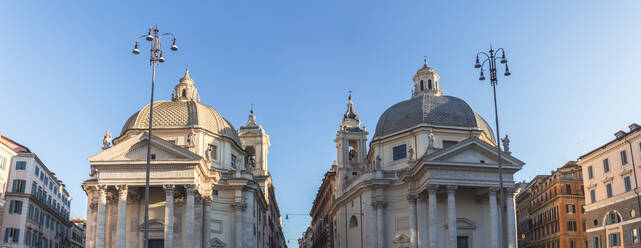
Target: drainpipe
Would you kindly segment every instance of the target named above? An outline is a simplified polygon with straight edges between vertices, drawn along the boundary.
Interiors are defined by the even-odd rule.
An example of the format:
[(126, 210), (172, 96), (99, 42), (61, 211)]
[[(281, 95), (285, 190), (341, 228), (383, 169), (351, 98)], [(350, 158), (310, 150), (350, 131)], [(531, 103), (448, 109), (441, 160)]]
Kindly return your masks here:
[(625, 138), (625, 141), (629, 144), (630, 152), (632, 163), (634, 177), (635, 183), (635, 189), (634, 189), (637, 200), (638, 207), (638, 211), (641, 212), (641, 198), (639, 195), (638, 180), (637, 178), (636, 167), (634, 159), (634, 152), (632, 147), (631, 142), (629, 139)]

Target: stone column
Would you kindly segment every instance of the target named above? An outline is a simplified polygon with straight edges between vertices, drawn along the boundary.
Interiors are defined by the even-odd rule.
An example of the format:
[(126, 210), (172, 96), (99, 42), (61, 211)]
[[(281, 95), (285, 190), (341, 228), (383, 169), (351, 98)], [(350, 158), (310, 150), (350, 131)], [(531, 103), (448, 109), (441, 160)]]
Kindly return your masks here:
[(448, 208), (448, 248), (457, 248), (457, 231), (456, 212), (455, 193), (457, 186), (453, 185), (447, 185)]
[(373, 203), (373, 204), (376, 209), (376, 223), (377, 243), (377, 247), (380, 248), (385, 248), (385, 242), (384, 221), (384, 208), (386, 204), (384, 201), (377, 201)]
[(195, 224), (194, 203), (194, 199), (196, 190), (195, 185), (191, 184), (184, 185), (186, 192), (186, 200), (185, 209), (186, 207), (185, 219), (187, 226), (186, 230), (184, 230), (184, 241), (185, 247), (190, 248), (194, 248), (194, 241), (195, 237), (194, 228)]
[(490, 231), (490, 235), (491, 247), (499, 247), (499, 235), (498, 214), (498, 210), (497, 201), (496, 197), (498, 189), (496, 188), (489, 188), (489, 211)]
[(429, 248), (437, 248), (438, 242), (437, 243), (438, 236), (437, 238), (438, 232), (438, 217), (436, 192), (438, 188), (438, 185), (428, 185), (428, 207), (429, 239)]
[(233, 209), (234, 207), (236, 222), (235, 238), (236, 244), (235, 248), (244, 248), (244, 245), (242, 241), (243, 240), (242, 235), (242, 222), (243, 212), (246, 208), (247, 207), (247, 203), (243, 202), (236, 202), (232, 204)]
[(427, 203), (426, 205), (427, 198), (425, 193), (419, 193), (417, 199), (417, 216), (418, 238), (418, 247), (423, 248), (427, 248), (427, 222), (426, 224), (427, 218)]
[(175, 186), (172, 184), (163, 185), (166, 195), (165, 217), (164, 236), (164, 242), (165, 248), (174, 248), (174, 223), (173, 219), (174, 211), (174, 192)]
[(211, 231), (211, 228), (209, 222), (211, 219), (209, 215), (211, 211), (211, 207), (213, 203), (213, 193), (211, 196), (207, 196), (203, 197), (203, 212), (204, 220), (202, 224), (203, 232), (202, 242), (205, 248), (206, 247), (211, 247), (210, 241), (211, 237), (209, 236)]
[(515, 190), (512, 188), (506, 188), (505, 193), (506, 191), (506, 213), (505, 213), (507, 225), (508, 248), (516, 248), (516, 239), (515, 210), (514, 196)]
[(105, 246), (106, 219), (106, 208), (107, 198), (106, 191), (107, 185), (98, 185), (97, 188), (99, 196), (98, 203), (97, 233), (96, 242), (96, 248), (104, 248)]
[(409, 203), (409, 222), (410, 244), (410, 248), (417, 248), (417, 232), (416, 211), (416, 195), (413, 194), (409, 194), (407, 198)]
[(117, 231), (117, 237), (118, 247), (122, 248), (126, 248), (126, 221), (127, 223), (126, 210), (127, 204), (128, 186), (126, 185), (117, 185), (116, 188), (119, 194), (118, 214)]

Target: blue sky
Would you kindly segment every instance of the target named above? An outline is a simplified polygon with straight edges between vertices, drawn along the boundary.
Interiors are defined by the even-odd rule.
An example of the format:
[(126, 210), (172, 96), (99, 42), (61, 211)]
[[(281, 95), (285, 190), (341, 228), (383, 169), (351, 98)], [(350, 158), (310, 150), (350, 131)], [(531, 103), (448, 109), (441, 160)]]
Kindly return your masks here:
[[(148, 102), (150, 75), (146, 48), (143, 57), (130, 54), (134, 39), (152, 25), (158, 25), (161, 31), (176, 33), (181, 51), (165, 55), (168, 61), (159, 67), (157, 75), (157, 99), (169, 99), (173, 87), (188, 65), (199, 90), (202, 103), (212, 106), (237, 127), (246, 122), (250, 104), (254, 103), (257, 120), (271, 136), (270, 168), (283, 214), (307, 214), (323, 175), (335, 158), (334, 138), (344, 112), (348, 90), (352, 90), (356, 109), (365, 125), (373, 132), (378, 117), (388, 106), (409, 98), (413, 76), (425, 56), (441, 76), (441, 86), (446, 94), (462, 98), (489, 121), (494, 119), (490, 83), (477, 81), (478, 71), (473, 69), (474, 55), (492, 45), (506, 49), (512, 77), (500, 79), (498, 90), (501, 133), (510, 135), (513, 154), (528, 164), (517, 175), (517, 180), (526, 180), (554, 169), (613, 138), (613, 133), (633, 122), (641, 122), (641, 111), (636, 100), (641, 84), (638, 73), (641, 66), (641, 1), (631, 1), (245, 1), (193, 1), (176, 3), (160, 1), (5, 1), (1, 2), (0, 108), (0, 133), (28, 146), (67, 184), (73, 196), (71, 216), (86, 216), (86, 197), (80, 186), (89, 174), (88, 157), (100, 151), (102, 136), (107, 129), (117, 134), (128, 117)], [(286, 237), (293, 246), (310, 219), (303, 216), (294, 215), (283, 221)]]

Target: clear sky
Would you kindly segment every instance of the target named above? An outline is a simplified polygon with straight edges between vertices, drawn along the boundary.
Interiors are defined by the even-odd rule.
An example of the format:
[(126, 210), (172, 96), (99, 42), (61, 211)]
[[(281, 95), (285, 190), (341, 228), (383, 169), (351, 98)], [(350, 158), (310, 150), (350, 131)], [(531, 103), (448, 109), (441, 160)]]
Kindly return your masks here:
[[(169, 99), (172, 89), (188, 66), (199, 90), (202, 103), (214, 107), (237, 128), (246, 122), (250, 104), (254, 103), (257, 120), (271, 136), (269, 164), (282, 214), (308, 214), (322, 177), (336, 156), (334, 139), (346, 107), (347, 91), (352, 90), (356, 109), (364, 125), (373, 133), (378, 117), (389, 106), (409, 98), (414, 74), (425, 56), (441, 76), (441, 85), (446, 95), (461, 97), (494, 126), (491, 90), (488, 81), (478, 82), (478, 71), (473, 68), (475, 52), (494, 46), (506, 48), (512, 77), (500, 79), (498, 90), (501, 134), (510, 134), (512, 154), (527, 163), (515, 178), (525, 180), (550, 171), (612, 139), (615, 132), (641, 120), (637, 96), (641, 89), (641, 1), (419, 1), (241, 1), (75, 1), (1, 1), (0, 6), (0, 76), (0, 133), (28, 146), (65, 182), (73, 196), (71, 215), (85, 217), (86, 197), (80, 186), (89, 174), (88, 157), (100, 151), (102, 137), (106, 128), (117, 135), (127, 118), (148, 102), (151, 70), (147, 60), (148, 44), (141, 44), (144, 56), (135, 56), (130, 53), (136, 37), (156, 23), (161, 31), (177, 33), (180, 51), (166, 54), (167, 62), (159, 66), (157, 77), (157, 99)], [(291, 215), (289, 220), (282, 219), (286, 236), (293, 247), (310, 220), (302, 215)]]

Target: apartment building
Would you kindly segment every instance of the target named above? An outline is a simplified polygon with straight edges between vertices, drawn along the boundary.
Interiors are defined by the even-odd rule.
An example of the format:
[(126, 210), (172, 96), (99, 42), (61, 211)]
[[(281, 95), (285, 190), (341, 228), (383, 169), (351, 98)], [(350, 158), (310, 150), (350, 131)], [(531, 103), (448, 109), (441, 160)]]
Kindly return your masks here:
[(559, 169), (552, 171), (551, 175), (540, 175), (534, 178), (517, 196), (517, 230), (519, 238), (519, 247), (528, 248), (583, 248), (587, 246), (584, 235), (586, 229), (584, 213), (584, 194), (581, 167), (574, 161), (569, 161)]
[(2, 240), (0, 243), (0, 247), (24, 247), (57, 248), (62, 247), (69, 234), (71, 223), (69, 219), (69, 213), (71, 198), (64, 185), (44, 164), (37, 155), (26, 148), (14, 154), (7, 166), (8, 174), (6, 193), (4, 197), (5, 203), (1, 213), (2, 218), (1, 229)]
[(84, 248), (85, 246), (85, 236), (86, 224), (86, 220), (83, 219), (79, 217), (75, 217), (70, 219), (71, 223), (72, 223), (70, 235), (68, 243), (66, 243), (66, 247), (75, 248)]
[(629, 126), (629, 132), (617, 131), (614, 139), (580, 157), (579, 163), (583, 169), (583, 177), (585, 189), (588, 196), (586, 200), (587, 239), (591, 248), (614, 247), (641, 247), (641, 220), (638, 216), (641, 208), (641, 202), (638, 190), (639, 172), (637, 166), (641, 165), (641, 127), (634, 123)]

